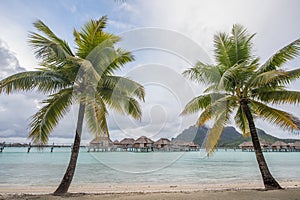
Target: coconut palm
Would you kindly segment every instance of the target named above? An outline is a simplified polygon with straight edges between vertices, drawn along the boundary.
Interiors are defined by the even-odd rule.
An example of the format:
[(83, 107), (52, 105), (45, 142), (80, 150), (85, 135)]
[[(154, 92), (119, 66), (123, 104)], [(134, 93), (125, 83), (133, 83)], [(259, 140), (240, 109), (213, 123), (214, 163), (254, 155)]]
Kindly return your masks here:
[(252, 40), (255, 34), (250, 35), (245, 28), (240, 25), (234, 25), (230, 34), (226, 33), (219, 33), (214, 36), (214, 53), (216, 64), (211, 65), (199, 62), (194, 66), (184, 72), (184, 75), (197, 82), (207, 86), (204, 94), (194, 98), (186, 105), (182, 113), (183, 115), (202, 111), (196, 123), (197, 126), (202, 126), (211, 119), (214, 123), (208, 134), (205, 146), (209, 156), (213, 153), (225, 125), (233, 118), (236, 125), (242, 132), (245, 137), (251, 135), (256, 157), (263, 180), (266, 189), (282, 189), (270, 172), (262, 152), (254, 121), (257, 118), (261, 118), (284, 129), (291, 131), (295, 131), (300, 129), (300, 122), (298, 118), (289, 113), (270, 106), (270, 105), (289, 104), (298, 104), (300, 101), (300, 92), (287, 90), (284, 86), (300, 76), (300, 69), (296, 69), (288, 71), (282, 68), (289, 61), (299, 55), (300, 49), (300, 39), (294, 41), (277, 52), (272, 56), (263, 64), (259, 64), (259, 58), (252, 54)]
[(124, 114), (127, 114), (136, 119), (141, 119), (141, 110), (137, 99), (144, 100), (144, 87), (130, 79), (114, 75), (114, 71), (119, 69), (126, 63), (133, 61), (133, 54), (120, 48), (115, 48), (114, 44), (120, 40), (118, 36), (104, 32), (103, 29), (106, 27), (107, 17), (105, 16), (97, 20), (91, 20), (85, 24), (81, 30), (74, 30), (75, 44), (76, 53), (73, 53), (68, 43), (58, 37), (40, 20), (33, 24), (39, 33), (31, 32), (29, 38), (29, 42), (35, 51), (35, 55), (40, 61), (40, 67), (35, 71), (28, 71), (15, 74), (4, 79), (0, 83), (0, 93), (4, 93), (8, 94), (19, 91), (30, 91), (34, 89), (48, 95), (47, 99), (42, 102), (43, 106), (37, 113), (33, 115), (30, 124), (30, 130), (29, 137), (35, 143), (42, 144), (46, 144), (51, 133), (62, 117), (68, 112), (71, 105), (75, 104), (79, 104), (79, 108), (77, 124), (74, 142), (70, 161), (64, 176), (58, 188), (54, 193), (58, 195), (66, 193), (70, 185), (75, 171), (80, 145), (84, 117), (86, 119), (88, 130), (96, 137), (104, 134), (108, 136), (109, 133), (106, 120), (108, 113), (108, 109), (113, 109)]

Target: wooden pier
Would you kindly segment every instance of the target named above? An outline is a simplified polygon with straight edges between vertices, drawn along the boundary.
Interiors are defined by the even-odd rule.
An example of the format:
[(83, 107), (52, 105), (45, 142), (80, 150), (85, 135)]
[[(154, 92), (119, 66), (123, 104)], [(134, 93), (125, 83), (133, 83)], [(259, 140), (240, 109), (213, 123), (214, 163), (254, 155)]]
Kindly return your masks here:
[[(26, 144), (22, 144), (18, 143), (10, 144), (0, 143), (0, 153), (4, 152), (4, 149), (7, 148), (25, 148), (27, 153), (30, 153), (32, 149), (36, 149), (41, 150), (48, 148), (50, 148), (50, 153), (52, 153), (58, 148), (69, 148), (71, 151), (73, 144), (57, 144), (53, 143), (53, 144), (42, 145), (30, 144), (32, 143)], [(83, 145), (79, 146), (84, 148), (88, 146)]]

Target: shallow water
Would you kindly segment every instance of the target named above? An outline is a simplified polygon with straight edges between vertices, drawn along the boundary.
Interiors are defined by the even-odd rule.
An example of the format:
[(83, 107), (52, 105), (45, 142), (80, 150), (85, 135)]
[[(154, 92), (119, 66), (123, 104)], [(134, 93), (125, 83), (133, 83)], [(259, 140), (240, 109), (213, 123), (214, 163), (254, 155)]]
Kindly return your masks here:
[[(208, 158), (204, 157), (204, 152), (161, 152), (143, 153), (121, 152), (92, 152), (88, 153), (86, 149), (82, 149), (78, 160), (78, 164), (73, 184), (97, 183), (118, 184), (136, 183), (147, 184), (202, 184), (248, 182), (261, 180), (254, 153), (229, 150), (228, 151), (220, 150), (215, 153), (212, 157)], [(64, 173), (70, 157), (70, 148), (56, 148), (52, 154), (47, 148), (40, 152), (33, 148), (30, 153), (26, 153), (27, 148), (5, 148), (3, 153), (0, 153), (0, 185), (57, 185), (60, 181)], [(264, 154), (269, 165), (271, 172), (279, 181), (300, 180), (300, 152), (268, 152)]]

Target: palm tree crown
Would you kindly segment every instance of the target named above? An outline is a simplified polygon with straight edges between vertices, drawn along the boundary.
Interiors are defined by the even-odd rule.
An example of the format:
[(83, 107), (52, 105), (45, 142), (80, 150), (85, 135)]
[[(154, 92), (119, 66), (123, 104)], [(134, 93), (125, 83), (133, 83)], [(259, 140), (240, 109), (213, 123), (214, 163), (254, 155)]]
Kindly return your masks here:
[[(141, 116), (141, 110), (136, 98), (144, 101), (144, 90), (141, 85), (127, 78), (113, 75), (114, 71), (121, 68), (126, 63), (134, 60), (131, 53), (119, 48), (114, 48), (114, 44), (121, 39), (117, 36), (103, 31), (106, 25), (107, 18), (105, 16), (98, 20), (90, 20), (80, 31), (74, 30), (74, 34), (76, 47), (76, 53), (73, 53), (67, 42), (59, 38), (40, 20), (34, 23), (35, 28), (42, 34), (31, 32), (29, 38), (29, 42), (35, 51), (35, 55), (40, 61), (40, 67), (35, 71), (28, 71), (16, 74), (6, 78), (0, 82), (0, 92), (9, 94), (16, 91), (27, 91), (35, 89), (46, 94), (50, 94), (46, 100), (42, 101), (44, 106), (32, 117), (29, 136), (34, 142), (43, 144), (47, 143), (49, 136), (62, 117), (66, 114), (73, 103), (83, 101), (79, 96), (78, 87), (85, 87), (84, 90), (86, 106), (85, 113), (87, 123), (90, 132), (94, 134), (108, 133), (106, 119), (107, 113), (107, 106), (112, 109), (128, 114), (138, 120)], [(79, 84), (82, 77), (85, 72), (85, 86)], [(93, 88), (88, 86), (94, 84)]]
[(205, 94), (192, 99), (186, 106), (182, 114), (194, 113), (203, 110), (198, 119), (197, 125), (202, 126), (209, 120), (214, 119), (215, 121), (207, 140), (206, 147), (209, 153), (213, 152), (225, 124), (229, 122), (231, 116), (234, 115), (235, 123), (245, 136), (250, 134), (248, 123), (245, 114), (241, 108), (241, 102), (247, 102), (254, 117), (259, 117), (290, 131), (300, 130), (300, 122), (298, 118), (286, 112), (270, 107), (269, 104), (279, 104), (288, 103), (292, 104), (300, 102), (300, 92), (286, 90), (285, 85), (296, 79), (300, 76), (300, 69), (286, 71), (282, 69), (283, 65), (298, 55), (300, 51), (300, 39), (293, 42), (276, 53), (262, 65), (259, 64), (259, 58), (252, 54), (252, 39), (255, 34), (251, 35), (240, 25), (234, 25), (231, 34), (221, 33), (214, 36), (214, 53), (216, 61), (216, 65), (209, 65), (199, 61), (195, 66), (185, 71), (184, 75), (197, 82), (206, 84), (208, 86), (204, 92)]

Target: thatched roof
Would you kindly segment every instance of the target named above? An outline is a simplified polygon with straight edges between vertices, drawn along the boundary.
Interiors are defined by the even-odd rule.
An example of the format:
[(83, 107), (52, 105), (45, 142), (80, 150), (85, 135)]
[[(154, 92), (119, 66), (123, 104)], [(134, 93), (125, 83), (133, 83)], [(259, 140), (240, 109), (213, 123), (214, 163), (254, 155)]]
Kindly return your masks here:
[(121, 140), (120, 143), (120, 144), (125, 145), (133, 145), (135, 140), (132, 138), (125, 138)]
[(294, 143), (288, 143), (287, 145), (291, 147), (294, 147)]
[(102, 142), (103, 141), (108, 141), (109, 144), (113, 143), (112, 142), (109, 137), (105, 136), (99, 136), (101, 137), (97, 137), (93, 139), (90, 143), (91, 144), (98, 144)]
[(277, 146), (288, 146), (288, 144), (284, 142), (280, 141), (276, 141), (276, 142), (271, 145), (276, 147)]
[(154, 143), (156, 145), (165, 145), (170, 144), (170, 140), (166, 138), (161, 138)]
[[(244, 142), (239, 145), (240, 148), (245, 147), (253, 147), (253, 145), (252, 141), (246, 141), (248, 142)], [(260, 141), (260, 145), (261, 147), (265, 147), (268, 146), (266, 147), (270, 146), (270, 144), (264, 141)]]
[(239, 145), (240, 148), (245, 147), (253, 147), (253, 143), (250, 141), (248, 142), (244, 142)]
[(294, 143), (290, 143), (286, 144), (289, 145), (291, 147), (299, 147), (300, 149), (300, 141), (298, 141)]
[(181, 140), (172, 140), (171, 143), (172, 145), (185, 146), (189, 146), (189, 142), (188, 142)]
[(146, 136), (142, 136), (133, 142), (136, 144), (151, 144), (154, 142), (149, 138), (146, 137)]
[(262, 146), (271, 146), (271, 143), (263, 141), (261, 141), (260, 144)]
[(300, 147), (300, 141), (298, 141), (292, 144), (294, 144), (294, 147)]
[(113, 143), (115, 145), (120, 145), (120, 142), (118, 140), (114, 140)]

